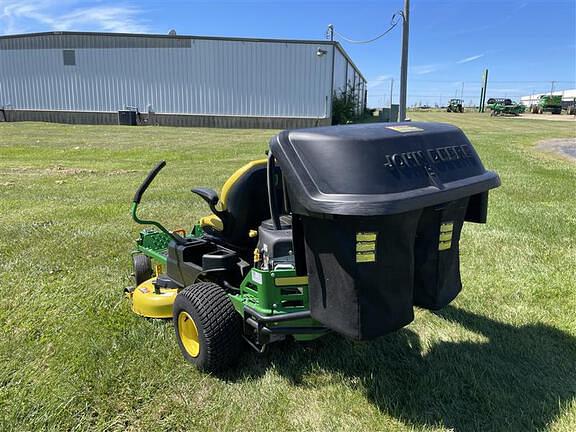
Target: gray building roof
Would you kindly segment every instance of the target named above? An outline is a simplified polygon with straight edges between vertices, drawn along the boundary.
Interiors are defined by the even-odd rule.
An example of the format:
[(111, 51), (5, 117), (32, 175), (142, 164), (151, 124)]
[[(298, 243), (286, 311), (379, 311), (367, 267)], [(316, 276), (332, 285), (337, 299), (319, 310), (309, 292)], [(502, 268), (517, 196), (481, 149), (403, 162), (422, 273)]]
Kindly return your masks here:
[(230, 41), (253, 43), (263, 42), (285, 44), (306, 44), (334, 46), (347, 60), (361, 78), (366, 82), (365, 78), (343, 48), (337, 41), (260, 38), (225, 37), (209, 36), (175, 35), (145, 34), (121, 33), (55, 31), (53, 32), (45, 32), (0, 36), (0, 50), (49, 49), (79, 49), (102, 48), (190, 48), (195, 40)]

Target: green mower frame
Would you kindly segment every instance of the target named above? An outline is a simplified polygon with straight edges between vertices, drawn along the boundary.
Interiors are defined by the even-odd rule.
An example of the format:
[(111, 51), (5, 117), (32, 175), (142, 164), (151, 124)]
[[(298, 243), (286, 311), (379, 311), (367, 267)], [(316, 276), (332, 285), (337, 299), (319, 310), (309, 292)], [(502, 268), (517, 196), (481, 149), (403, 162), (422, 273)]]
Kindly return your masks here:
[[(157, 287), (154, 282), (166, 272), (168, 265), (168, 247), (171, 241), (178, 242), (200, 240), (205, 234), (200, 224), (194, 225), (190, 233), (180, 230), (170, 231), (157, 221), (142, 219), (138, 216), (138, 209), (142, 195), (166, 163), (162, 160), (149, 174), (136, 193), (131, 208), (131, 216), (136, 223), (156, 227), (142, 230), (136, 241), (136, 248), (133, 252), (133, 274), (136, 285), (125, 292), (131, 300), (134, 312), (145, 317), (173, 319), (180, 347), (185, 358), (200, 368), (209, 371), (222, 370), (236, 360), (240, 349), (237, 340), (243, 339), (259, 353), (263, 353), (269, 344), (290, 337), (298, 341), (309, 341), (325, 335), (329, 330), (310, 317), (307, 277), (297, 277), (294, 268), (281, 268), (266, 270), (251, 268), (238, 287), (232, 286), (216, 272), (201, 272), (193, 285), (188, 287), (167, 286)], [(191, 355), (182, 342), (179, 333), (178, 317), (171, 310), (176, 307), (178, 297), (187, 297), (187, 291), (192, 292), (197, 285), (217, 291), (221, 299), (223, 292), (234, 307), (235, 316), (229, 316), (229, 321), (236, 322), (224, 329), (224, 334), (215, 337), (229, 341), (228, 346), (223, 346), (209, 358)], [(196, 305), (197, 312), (221, 316), (223, 312), (211, 298), (202, 305)], [(203, 344), (214, 346), (218, 344), (206, 339)], [(260, 260), (255, 250), (254, 262)], [(195, 326), (203, 325), (199, 321)]]

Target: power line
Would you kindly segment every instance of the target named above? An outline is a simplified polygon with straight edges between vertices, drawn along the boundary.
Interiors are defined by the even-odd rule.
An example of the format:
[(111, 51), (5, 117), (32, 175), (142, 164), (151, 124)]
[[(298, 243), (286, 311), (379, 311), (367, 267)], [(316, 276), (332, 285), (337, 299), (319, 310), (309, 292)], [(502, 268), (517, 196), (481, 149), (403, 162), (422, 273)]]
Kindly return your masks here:
[(366, 40), (356, 40), (350, 39), (340, 33), (334, 29), (332, 31), (345, 41), (352, 44), (366, 44), (371, 43), (381, 38), (387, 34), (393, 29), (397, 26), (401, 19), (397, 17), (402, 15), (402, 12), (398, 12), (393, 14), (391, 20), (391, 24), (389, 28), (385, 31), (379, 35), (373, 38)]
[[(571, 84), (576, 84), (576, 81), (565, 81), (551, 80), (529, 81), (516, 80), (516, 81), (495, 80), (491, 80), (490, 83), (495, 84), (501, 83), (502, 84), (521, 84), (525, 83), (534, 84), (545, 84), (549, 85), (552, 81), (556, 84), (560, 83)], [(464, 81), (455, 79), (453, 80), (439, 80), (417, 79), (410, 79), (411, 82), (418, 82), (441, 83), (446, 83), (459, 84), (463, 83), (470, 84), (477, 84), (477, 81)], [(391, 78), (382, 78), (381, 79), (367, 80), (371, 83), (389, 81)]]
[[(427, 98), (436, 98), (445, 97), (452, 98), (448, 92), (443, 94), (434, 95), (424, 94), (410, 94), (410, 97)], [(384, 97), (389, 98), (390, 94), (373, 94), (369, 93), (367, 97)], [(464, 94), (462, 98), (477, 98), (478, 94)], [(515, 97), (519, 98), (521, 96), (526, 96), (524, 95), (519, 95), (508, 93), (508, 96), (512, 98)], [(395, 92), (393, 96), (397, 96), (399, 94)], [(505, 92), (499, 92), (502, 93), (507, 93)]]

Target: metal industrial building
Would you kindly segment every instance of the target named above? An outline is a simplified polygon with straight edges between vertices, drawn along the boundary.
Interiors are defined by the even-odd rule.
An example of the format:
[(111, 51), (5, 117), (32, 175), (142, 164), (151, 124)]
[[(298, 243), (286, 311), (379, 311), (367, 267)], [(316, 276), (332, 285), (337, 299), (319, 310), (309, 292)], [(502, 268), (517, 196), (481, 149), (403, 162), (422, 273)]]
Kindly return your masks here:
[(331, 124), (332, 93), (344, 87), (346, 83), (358, 90), (358, 111), (366, 106), (366, 80), (339, 43), (330, 41), (261, 39), (162, 35), (62, 32), (48, 32), (20, 35), (0, 36), (0, 109), (0, 121), (34, 120), (79, 123), (113, 124), (117, 122), (119, 110), (129, 107), (137, 108), (144, 120), (156, 124), (195, 126), (288, 128)]

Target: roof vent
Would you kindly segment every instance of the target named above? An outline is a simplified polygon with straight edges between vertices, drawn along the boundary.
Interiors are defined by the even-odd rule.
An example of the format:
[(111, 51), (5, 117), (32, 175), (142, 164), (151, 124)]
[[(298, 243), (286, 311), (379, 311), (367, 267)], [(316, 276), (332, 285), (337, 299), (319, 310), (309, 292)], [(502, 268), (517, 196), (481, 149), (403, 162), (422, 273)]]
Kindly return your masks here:
[(168, 33), (168, 35), (172, 36), (176, 36), (176, 31), (175, 29), (171, 29)]

